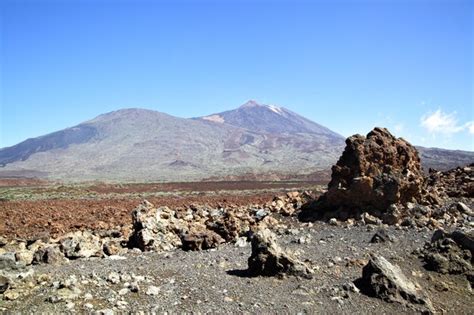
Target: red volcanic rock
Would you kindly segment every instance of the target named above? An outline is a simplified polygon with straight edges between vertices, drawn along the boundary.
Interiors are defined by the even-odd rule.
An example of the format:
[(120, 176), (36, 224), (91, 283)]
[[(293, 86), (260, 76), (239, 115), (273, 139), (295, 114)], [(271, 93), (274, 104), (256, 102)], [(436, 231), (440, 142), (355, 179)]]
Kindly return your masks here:
[(386, 212), (390, 205), (418, 201), (421, 197), (421, 192), (424, 179), (417, 150), (404, 139), (394, 137), (386, 128), (374, 128), (366, 137), (359, 135), (352, 136), (347, 139), (345, 149), (337, 164), (332, 167), (332, 174), (331, 181), (328, 186), (328, 191), (313, 205), (312, 210), (342, 210), (352, 212), (356, 210), (373, 212), (378, 214)]

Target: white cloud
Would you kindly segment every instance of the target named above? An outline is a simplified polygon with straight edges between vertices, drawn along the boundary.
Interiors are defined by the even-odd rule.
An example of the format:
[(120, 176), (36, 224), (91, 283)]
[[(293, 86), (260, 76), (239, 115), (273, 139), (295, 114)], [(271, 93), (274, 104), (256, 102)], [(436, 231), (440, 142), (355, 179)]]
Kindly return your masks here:
[(467, 127), (470, 134), (474, 134), (474, 122), (471, 122), (466, 125), (468, 125)]
[(467, 129), (471, 134), (474, 133), (474, 123), (473, 121), (463, 124), (458, 124), (458, 120), (456, 116), (456, 112), (448, 113), (443, 112), (440, 108), (434, 112), (427, 113), (421, 117), (421, 125), (431, 133), (451, 134), (459, 132)]

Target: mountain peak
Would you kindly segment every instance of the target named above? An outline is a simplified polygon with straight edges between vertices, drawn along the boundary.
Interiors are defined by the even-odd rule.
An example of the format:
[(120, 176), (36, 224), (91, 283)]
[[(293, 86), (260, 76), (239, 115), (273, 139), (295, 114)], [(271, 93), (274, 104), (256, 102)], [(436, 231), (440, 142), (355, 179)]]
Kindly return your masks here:
[(248, 108), (262, 106), (264, 105), (258, 103), (258, 102), (254, 100), (250, 100), (248, 101), (239, 107), (242, 108)]

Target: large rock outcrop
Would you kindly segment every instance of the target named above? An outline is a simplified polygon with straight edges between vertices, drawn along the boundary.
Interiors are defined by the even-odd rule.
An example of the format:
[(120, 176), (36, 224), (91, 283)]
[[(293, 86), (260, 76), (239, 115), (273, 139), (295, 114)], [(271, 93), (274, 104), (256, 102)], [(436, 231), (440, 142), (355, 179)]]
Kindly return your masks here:
[(315, 218), (328, 211), (339, 211), (347, 216), (353, 216), (364, 211), (383, 215), (392, 204), (403, 204), (420, 200), (424, 178), (417, 149), (403, 139), (394, 137), (386, 128), (374, 128), (366, 137), (359, 135), (352, 136), (347, 139), (345, 149), (337, 164), (332, 167), (332, 176), (326, 193), (316, 202), (307, 207), (303, 213), (302, 219)]

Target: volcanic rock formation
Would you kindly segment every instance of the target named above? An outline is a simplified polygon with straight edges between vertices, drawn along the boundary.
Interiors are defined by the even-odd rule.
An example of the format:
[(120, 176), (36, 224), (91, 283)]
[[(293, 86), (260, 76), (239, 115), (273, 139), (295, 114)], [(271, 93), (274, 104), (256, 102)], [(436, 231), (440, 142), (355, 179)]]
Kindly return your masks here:
[(420, 200), (424, 179), (417, 150), (404, 139), (394, 137), (386, 128), (374, 128), (366, 137), (359, 135), (352, 136), (347, 139), (345, 149), (337, 164), (332, 167), (332, 177), (328, 186), (328, 190), (318, 201), (314, 203), (303, 213), (302, 218), (316, 218), (324, 212), (340, 210), (338, 216), (353, 216), (364, 211), (380, 215), (386, 213), (392, 204), (404, 204)]

